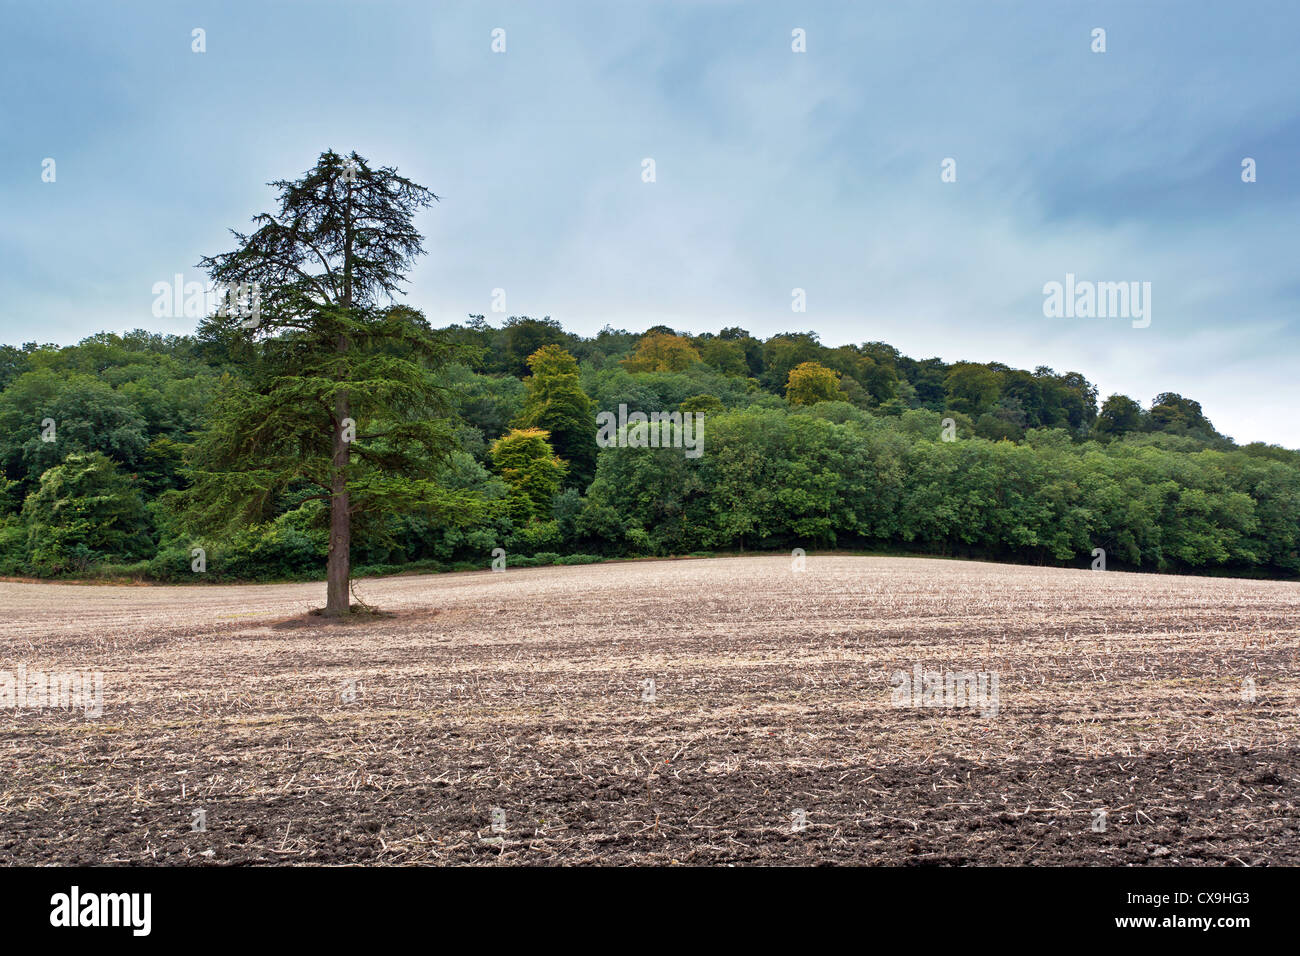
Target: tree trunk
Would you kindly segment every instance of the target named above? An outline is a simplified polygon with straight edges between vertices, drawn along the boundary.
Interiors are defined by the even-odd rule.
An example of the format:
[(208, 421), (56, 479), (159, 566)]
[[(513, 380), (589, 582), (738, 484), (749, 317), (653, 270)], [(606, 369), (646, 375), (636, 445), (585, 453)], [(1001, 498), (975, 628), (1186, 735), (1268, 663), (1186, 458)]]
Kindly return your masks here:
[(345, 478), (345, 470), (349, 460), (349, 445), (344, 439), (343, 421), (349, 416), (348, 395), (341, 393), (336, 398), (336, 425), (334, 437), (333, 477), (332, 475), (330, 541), (327, 568), (327, 601), (325, 613), (330, 616), (343, 616), (350, 612), (349, 582), (350, 576), (350, 522), (349, 499)]
[[(349, 498), (346, 483), (346, 469), (349, 461), (350, 445), (344, 438), (344, 422), (350, 415), (350, 404), (348, 392), (341, 390), (336, 393), (331, 490), (331, 514), (330, 543), (327, 567), (327, 602), (325, 612), (326, 616), (344, 616), (350, 613), (350, 521)], [(343, 304), (350, 316), (352, 305), (352, 185), (349, 179), (346, 188), (346, 200), (344, 220), (345, 234), (343, 256)], [(348, 344), (347, 335), (340, 333), (336, 341), (336, 348), (339, 353), (347, 352)]]

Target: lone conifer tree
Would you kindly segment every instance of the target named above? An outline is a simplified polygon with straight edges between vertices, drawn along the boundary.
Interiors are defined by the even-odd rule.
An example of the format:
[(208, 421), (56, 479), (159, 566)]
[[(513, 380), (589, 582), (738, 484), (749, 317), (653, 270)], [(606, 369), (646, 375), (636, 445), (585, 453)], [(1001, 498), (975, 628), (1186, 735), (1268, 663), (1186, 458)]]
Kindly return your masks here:
[(435, 339), (419, 312), (393, 303), (410, 265), (424, 251), (412, 215), (438, 197), (389, 168), (372, 168), (356, 151), (346, 158), (330, 150), (299, 180), (270, 183), (279, 191), (279, 212), (254, 216), (255, 231), (248, 235), (233, 231), (237, 249), (199, 262), (219, 286), (242, 291), (241, 301), (258, 303), (254, 315), (220, 313), (204, 322), (200, 335), (224, 340), (232, 352), (247, 357), (251, 384), (230, 384), (218, 402), (208, 429), (199, 436), (191, 461), (192, 485), (182, 501), (187, 526), (194, 529), (226, 529), (268, 518), (288, 502), (295, 507), (314, 498), (330, 502), (326, 615), (348, 614), (353, 516), (418, 512), (473, 517), (474, 503), (439, 486), (433, 476), (453, 446), (452, 430), (431, 372), (447, 360), (451, 347)]

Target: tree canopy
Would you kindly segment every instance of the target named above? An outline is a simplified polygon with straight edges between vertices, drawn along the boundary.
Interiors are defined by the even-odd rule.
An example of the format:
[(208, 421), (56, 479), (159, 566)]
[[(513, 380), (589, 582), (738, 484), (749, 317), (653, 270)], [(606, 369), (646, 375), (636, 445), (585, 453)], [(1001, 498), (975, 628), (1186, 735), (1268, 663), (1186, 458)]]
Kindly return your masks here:
[[(160, 580), (326, 578), (326, 611), (346, 614), (353, 570), (482, 568), (500, 548), (512, 564), (769, 548), (857, 547), (1088, 566), (1093, 548), (1105, 548), (1110, 567), (1300, 576), (1300, 452), (1259, 442), (1239, 448), (1193, 398), (1152, 386), (1153, 401), (1112, 394), (1098, 407), (1098, 390), (1081, 372), (910, 356), (881, 341), (827, 345), (813, 332), (783, 332), (763, 339), (738, 326), (697, 333), (662, 326), (579, 335), (547, 317), (511, 316), (493, 324), (478, 314), (438, 330), (398, 300), (407, 270), (424, 249), (414, 217), (436, 197), (391, 169), (328, 151), (298, 180), (273, 182), (278, 200), (228, 252), (202, 260), (214, 282), (242, 289), (238, 309), (205, 317), (193, 336), (101, 332), (67, 348), (31, 342), (0, 347), (0, 574), (125, 575)], [(597, 448), (599, 413), (662, 416), (680, 436), (685, 413), (698, 418), (699, 454), (623, 441)]]

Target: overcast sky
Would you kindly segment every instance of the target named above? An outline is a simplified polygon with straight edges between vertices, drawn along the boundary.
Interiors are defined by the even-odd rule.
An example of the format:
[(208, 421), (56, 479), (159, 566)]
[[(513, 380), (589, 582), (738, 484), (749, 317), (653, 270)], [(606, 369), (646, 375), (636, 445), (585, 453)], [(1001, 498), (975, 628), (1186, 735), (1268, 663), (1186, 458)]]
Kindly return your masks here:
[[(192, 332), (194, 319), (154, 317), (152, 286), (179, 273), (199, 281), (198, 258), (231, 248), (227, 232), (273, 204), (267, 180), (300, 176), (325, 148), (359, 152), (432, 188), (443, 201), (419, 217), (429, 253), (412, 274), (408, 299), (437, 325), (492, 311), (492, 290), (505, 289), (506, 314), (551, 316), (578, 333), (664, 324), (683, 330), (817, 331), (825, 344), (885, 340), (908, 354), (1082, 371), (1106, 394), (1123, 391), (1147, 405), (1161, 390), (1198, 399), (1215, 425), (1237, 439), (1299, 446), (1300, 292), (1300, 4), (1160, 2), (654, 2), (560, 3), (250, 2), (0, 3), (0, 342), (73, 342), (98, 330)], [(1079, 280), (1151, 282), (1150, 327), (1119, 318), (1045, 318), (1043, 286), (1073, 273)], [(792, 289), (806, 289), (807, 312), (792, 312)], [(1257, 182), (1242, 182), (1243, 158), (1255, 160)], [(944, 159), (956, 160), (956, 182), (940, 181)], [(792, 30), (806, 31), (806, 53), (792, 51)], [(1093, 53), (1093, 29), (1105, 29), (1106, 52)], [(206, 53), (192, 52), (194, 29), (205, 30)], [(492, 52), (495, 28), (505, 30), (505, 53)], [(42, 181), (45, 159), (55, 159), (55, 182)], [(643, 182), (644, 159), (654, 159), (655, 182)]]

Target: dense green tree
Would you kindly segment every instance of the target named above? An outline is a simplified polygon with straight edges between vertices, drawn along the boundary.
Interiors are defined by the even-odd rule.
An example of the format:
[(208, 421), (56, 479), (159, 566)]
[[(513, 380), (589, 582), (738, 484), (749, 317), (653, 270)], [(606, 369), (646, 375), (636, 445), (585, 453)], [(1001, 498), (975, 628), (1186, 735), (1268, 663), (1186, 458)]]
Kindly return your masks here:
[(299, 180), (273, 182), (279, 194), (277, 212), (258, 214), (252, 234), (235, 233), (237, 249), (202, 261), (214, 281), (224, 286), (260, 289), (260, 315), (216, 316), (207, 328), (246, 327), (262, 344), (250, 385), (229, 384), (214, 406), (211, 424), (198, 439), (194, 455), (193, 486), (184, 501), (192, 526), (227, 529), (266, 519), (284, 492), (300, 485), (330, 505), (326, 615), (348, 614), (353, 516), (402, 510), (445, 513), (462, 504), (432, 477), (453, 446), (446, 406), (430, 372), (448, 360), (449, 347), (433, 338), (418, 312), (391, 304), (404, 281), (404, 273), (423, 250), (413, 215), (438, 197), (388, 167), (374, 167), (354, 151), (348, 158), (328, 150)]
[[(617, 550), (635, 554), (666, 554), (687, 552), (709, 546), (710, 523), (699, 458), (687, 458), (679, 447), (641, 448), (620, 445), (601, 450), (597, 472), (588, 494), (588, 507), (580, 520), (581, 530), (589, 537), (603, 539)], [(712, 418), (706, 426), (706, 441), (712, 442)], [(705, 459), (714, 452), (712, 445), (706, 445)]]
[(559, 322), (547, 317), (540, 319), (523, 316), (510, 316), (501, 330), (499, 347), (494, 350), (493, 360), (489, 364), (489, 371), (504, 372), (521, 378), (528, 374), (527, 358), (546, 345), (568, 346), (571, 337), (566, 333)]
[(856, 346), (843, 346), (838, 349), (824, 349), (820, 363), (841, 373), (845, 381), (844, 388), (851, 396), (861, 388), (865, 401), (855, 402), (863, 407), (875, 406), (898, 397), (897, 374), (891, 365), (883, 364)]
[(1143, 426), (1144, 413), (1139, 403), (1125, 395), (1113, 394), (1104, 402), (1094, 427), (1097, 435), (1106, 438), (1117, 438), (1129, 433), (1139, 431)]
[(1054, 398), (1056, 406), (1060, 408), (1064, 414), (1064, 420), (1054, 420), (1046, 423), (1067, 425), (1078, 433), (1091, 427), (1097, 416), (1097, 388), (1078, 372), (1068, 372), (1054, 378), (1046, 392)]
[(551, 515), (553, 500), (559, 492), (568, 469), (567, 463), (556, 456), (549, 440), (549, 435), (544, 429), (524, 428), (512, 430), (494, 442), (491, 448), (491, 455), (494, 466), (512, 490), (511, 517), (521, 523), (537, 519), (546, 519)]
[(975, 426), (975, 434), (980, 437), (995, 441), (1005, 440), (1018, 441), (1024, 439), (1028, 417), (1019, 399), (1005, 394), (990, 410), (979, 417)]
[(135, 469), (141, 462), (148, 444), (147, 422), (133, 406), (129, 396), (117, 392), (99, 378), (80, 372), (60, 372), (44, 367), (23, 373), (0, 394), (0, 459), (7, 477), (21, 481), (26, 489), (33, 488), (42, 472), (66, 459), (71, 454), (92, 451), (102, 452), (129, 469)]
[(762, 345), (762, 370), (760, 379), (767, 388), (776, 393), (783, 392), (788, 382), (790, 371), (803, 362), (817, 362), (824, 358), (827, 351), (820, 343), (815, 332), (801, 333), (783, 333), (770, 338)]
[(746, 364), (749, 370), (749, 377), (760, 377), (764, 371), (764, 346), (762, 342), (750, 334), (747, 330), (737, 327), (728, 327), (721, 330), (718, 336), (722, 341), (734, 342), (740, 346), (744, 352)]
[(940, 412), (946, 407), (947, 397), (945, 386), (947, 367), (938, 357), (918, 361), (905, 358), (898, 363), (913, 388), (920, 407)]
[(1024, 429), (1058, 423), (1046, 406), (1042, 378), (1025, 371), (1012, 369), (1003, 375), (1000, 398), (997, 405), (1004, 409), (1013, 409), (1015, 414), (998, 413), (994, 410), (995, 417), (1012, 422), (1019, 427), (1021, 437)]
[(595, 369), (601, 369), (616, 366), (618, 362), (627, 357), (634, 351), (640, 336), (625, 330), (618, 330), (606, 325), (597, 334), (594, 338), (586, 339), (575, 337), (567, 347), (578, 359), (580, 363)]
[(36, 343), (32, 342), (19, 347), (8, 345), (0, 345), (0, 390), (7, 388), (9, 384), (29, 368), (31, 354), (37, 350)]
[(814, 405), (819, 402), (843, 400), (844, 396), (838, 373), (815, 362), (803, 362), (790, 371), (786, 387), (786, 399), (796, 405)]
[(679, 411), (710, 415), (722, 412), (725, 407), (721, 400), (716, 396), (708, 394), (701, 394), (688, 397), (678, 405)]
[(524, 384), (519, 379), (509, 375), (486, 375), (473, 372), (465, 365), (453, 362), (439, 373), (438, 380), (453, 403), (459, 418), (469, 425), (479, 430), (485, 440), (489, 441), (503, 434), (523, 410), (526, 391)]
[(148, 516), (135, 483), (121, 472), (115, 462), (99, 452), (70, 454), (62, 464), (52, 467), (41, 476), (39, 488), (27, 497), (22, 511), (28, 527), (28, 548), (32, 566), (47, 573), (86, 569), (98, 559), (136, 559), (150, 554), (152, 546)]
[(1206, 440), (1212, 440), (1220, 437), (1210, 422), (1203, 413), (1200, 403), (1171, 392), (1164, 392), (1156, 397), (1149, 412), (1149, 419), (1153, 427), (1170, 434), (1185, 435)]
[(189, 446), (164, 435), (159, 435), (153, 439), (147, 447), (137, 474), (142, 492), (150, 502), (157, 500), (167, 491), (181, 488), (185, 483), (183, 475), (185, 453)]
[[(607, 327), (594, 337), (573, 336), (552, 321), (515, 318), (494, 329), (480, 315), (435, 334), (421, 316), (377, 294), (351, 308), (301, 295), (295, 326), (281, 289), (264, 290), (263, 325), (251, 330), (231, 316), (205, 320), (198, 336), (99, 333), (68, 347), (26, 345), (0, 353), (0, 465), (0, 574), (87, 572), (128, 562), (162, 580), (190, 580), (190, 546), (202, 544), (217, 579), (318, 576), (329, 550), (335, 393), (348, 391), (358, 453), (349, 447), (348, 492), (369, 504), (350, 513), (351, 560), (370, 571), (415, 562), (480, 565), (498, 544), (511, 553), (675, 554), (708, 548), (882, 547), (1087, 567), (1093, 547), (1105, 547), (1110, 567), (1202, 571), (1216, 567), (1300, 576), (1300, 452), (1259, 443), (1239, 448), (1215, 431), (1197, 402), (1162, 392), (1149, 414), (1119, 395), (1098, 410), (1096, 388), (1080, 373), (911, 358), (880, 342), (826, 348), (810, 333), (785, 333), (762, 342), (739, 327), (697, 335), (660, 326), (640, 334)], [(703, 412), (704, 456), (688, 459), (681, 448), (600, 448), (587, 496), (564, 484), (562, 427), (582, 392), (596, 410)], [(124, 524), (109, 510), (59, 532), (34, 502), (43, 475), (67, 485), (70, 455), (106, 454), (112, 493), (56, 496), (126, 503)], [(683, 340), (702, 357), (675, 371), (630, 371), (620, 364), (651, 334)], [(840, 377), (837, 389), (809, 406), (785, 400), (790, 372), (806, 361)], [(281, 237), (264, 236), (267, 254), (316, 228), (280, 215)], [(315, 255), (282, 259), (330, 287)], [(547, 425), (516, 445), (508, 431), (514, 422)], [(332, 329), (346, 330), (348, 353), (340, 358), (329, 339)], [(41, 441), (46, 417), (56, 420), (53, 442)], [(96, 520), (111, 534), (91, 542)], [(594, 421), (575, 433), (594, 439)], [(121, 535), (136, 524), (145, 538)]]
[(581, 387), (578, 364), (572, 355), (557, 345), (547, 345), (532, 354), (527, 361), (533, 375), (525, 380), (526, 394), (523, 407), (514, 426), (521, 428), (539, 428), (545, 430), (557, 455), (568, 463), (567, 481), (580, 490), (585, 490), (595, 473), (597, 450), (595, 435), (595, 413), (590, 399)]
[(945, 377), (945, 391), (948, 407), (975, 417), (991, 409), (1000, 395), (1001, 377), (998, 372), (985, 365), (962, 362), (951, 367)]
[(620, 363), (628, 372), (681, 372), (702, 359), (687, 338), (666, 331), (652, 330), (640, 339), (634, 354)]
[(713, 337), (694, 339), (694, 344), (703, 362), (728, 375), (748, 377), (751, 373), (746, 360), (746, 354), (743, 346), (740, 342)]

